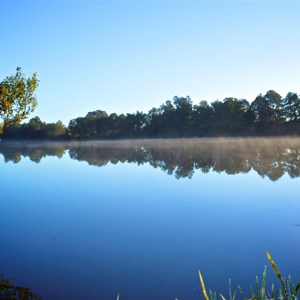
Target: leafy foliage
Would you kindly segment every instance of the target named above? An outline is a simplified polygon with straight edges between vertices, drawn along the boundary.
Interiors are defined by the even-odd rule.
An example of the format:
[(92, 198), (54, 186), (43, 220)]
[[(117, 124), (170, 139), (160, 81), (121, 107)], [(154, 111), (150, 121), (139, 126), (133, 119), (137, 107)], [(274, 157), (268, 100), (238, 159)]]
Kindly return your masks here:
[(33, 74), (32, 77), (26, 78), (22, 72), (21, 68), (16, 68), (16, 74), (11, 76), (6, 77), (0, 84), (0, 118), (2, 119), (2, 123), (0, 123), (2, 130), (6, 128), (11, 125), (18, 124), (23, 120), (31, 113), (33, 112), (37, 105), (37, 100), (34, 94), (38, 86), (38, 81), (36, 73)]
[(34, 140), (39, 139), (59, 139), (63, 138), (66, 139), (69, 135), (69, 130), (60, 120), (55, 123), (46, 123), (41, 121), (39, 117), (33, 117), (28, 123), (22, 124), (16, 124), (6, 128), (3, 135), (3, 139), (30, 139)]

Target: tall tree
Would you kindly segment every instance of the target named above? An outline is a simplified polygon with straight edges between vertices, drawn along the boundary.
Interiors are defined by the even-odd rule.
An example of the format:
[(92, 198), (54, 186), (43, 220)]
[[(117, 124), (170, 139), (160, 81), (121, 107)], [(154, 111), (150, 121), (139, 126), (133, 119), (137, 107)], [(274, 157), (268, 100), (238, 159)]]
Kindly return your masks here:
[(2, 119), (2, 122), (0, 122), (0, 133), (6, 128), (11, 125), (18, 124), (27, 117), (31, 113), (33, 112), (37, 105), (37, 99), (34, 93), (38, 86), (38, 81), (36, 73), (33, 74), (32, 77), (26, 78), (22, 72), (21, 68), (18, 67), (16, 70), (16, 74), (6, 77), (0, 84), (0, 119)]
[(285, 119), (285, 121), (296, 122), (300, 120), (300, 100), (299, 96), (295, 93), (289, 92), (285, 98), (283, 100), (283, 108), (284, 106), (283, 112), (283, 116)]
[(199, 104), (198, 105), (194, 105), (193, 110), (195, 122), (194, 131), (195, 136), (208, 136), (210, 133), (212, 122), (213, 109), (212, 108), (206, 100), (201, 100)]
[(256, 124), (259, 130), (263, 131), (272, 125), (278, 124), (281, 120), (282, 110), (282, 99), (280, 95), (274, 91), (272, 89), (266, 93), (265, 97), (260, 94), (251, 104), (251, 111), (254, 117), (254, 121)]
[(278, 93), (273, 90), (269, 90), (264, 97), (266, 100), (268, 104), (268, 107), (273, 111), (273, 115), (271, 117), (270, 121), (274, 123), (277, 123), (281, 121), (282, 109), (283, 108), (282, 97)]
[(175, 108), (174, 114), (174, 118), (175, 126), (177, 133), (181, 136), (188, 136), (190, 133), (190, 129), (194, 126), (193, 113), (193, 104), (191, 99), (189, 96), (185, 97), (179, 97), (175, 96), (173, 99), (173, 103)]

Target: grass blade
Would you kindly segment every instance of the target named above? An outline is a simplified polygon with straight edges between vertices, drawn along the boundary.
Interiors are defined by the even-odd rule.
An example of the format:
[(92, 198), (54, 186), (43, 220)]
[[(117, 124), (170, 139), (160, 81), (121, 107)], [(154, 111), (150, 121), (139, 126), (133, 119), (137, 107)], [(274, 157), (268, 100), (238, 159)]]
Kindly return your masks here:
[(199, 277), (202, 288), (203, 293), (205, 300), (209, 300), (208, 294), (207, 293), (204, 282), (200, 271), (199, 272)]
[(261, 299), (264, 299), (265, 297), (265, 293), (266, 293), (265, 289), (266, 285), (266, 278), (267, 266), (265, 266), (263, 274), (262, 285), (261, 290), (261, 294), (260, 292), (261, 296), (260, 295)]
[(220, 296), (222, 300), (226, 300), (226, 299), (221, 293)]
[(300, 292), (300, 281), (299, 281), (294, 290), (294, 295), (298, 295), (296, 294)]
[(279, 270), (271, 256), (267, 250), (266, 254), (269, 261), (272, 267), (280, 281), (282, 285), (285, 292), (286, 292), (286, 287), (285, 287), (283, 279), (281, 274)]
[(236, 291), (235, 289), (232, 300), (235, 300), (236, 295)]
[(242, 294), (243, 300), (247, 300), (247, 298), (244, 293), (241, 287), (239, 286), (241, 285), (238, 285), (238, 289), (239, 289), (241, 296)]

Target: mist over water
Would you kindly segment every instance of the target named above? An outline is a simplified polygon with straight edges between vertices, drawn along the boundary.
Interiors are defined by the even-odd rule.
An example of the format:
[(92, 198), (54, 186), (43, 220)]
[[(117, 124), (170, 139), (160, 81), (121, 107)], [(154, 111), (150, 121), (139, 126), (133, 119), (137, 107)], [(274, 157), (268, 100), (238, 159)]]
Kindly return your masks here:
[[(255, 275), (261, 276), (264, 266), (268, 264), (264, 251), (269, 250), (284, 275), (291, 274), (295, 281), (300, 278), (300, 264), (298, 258), (300, 247), (299, 212), (300, 138), (234, 139), (197, 139), (55, 142), (0, 142), (1, 197), (0, 204), (0, 274), (13, 278), (15, 284), (29, 287), (45, 299), (115, 299), (120, 292), (120, 299), (201, 299), (202, 295), (197, 273), (201, 269), (207, 287), (227, 295), (229, 277), (234, 288), (239, 283), (247, 294), (251, 285), (255, 287)], [(268, 284), (278, 281), (268, 267)]]
[(114, 164), (125, 163), (148, 164), (178, 178), (191, 178), (196, 171), (207, 173), (212, 171), (230, 174), (247, 173), (252, 170), (256, 171), (262, 177), (268, 177), (271, 181), (276, 181), (286, 173), (292, 178), (300, 176), (300, 138), (259, 138), (255, 139), (223, 138), (212, 138), (208, 139), (183, 139), (161, 140), (140, 140), (106, 141), (62, 142), (29, 142), (0, 143), (0, 152), (4, 157), (5, 162), (11, 161), (17, 163), (21, 161), (22, 157), (28, 157), (33, 161), (38, 163), (43, 158), (49, 156), (56, 156), (60, 158), (64, 155), (68, 155), (72, 159), (86, 162), (90, 165), (102, 167), (110, 163)]

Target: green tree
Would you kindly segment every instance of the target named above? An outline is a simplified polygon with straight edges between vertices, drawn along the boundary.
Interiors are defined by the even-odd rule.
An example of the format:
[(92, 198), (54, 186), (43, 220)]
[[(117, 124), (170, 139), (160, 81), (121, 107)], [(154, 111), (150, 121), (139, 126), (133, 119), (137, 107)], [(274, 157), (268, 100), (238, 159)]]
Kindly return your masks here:
[(154, 107), (148, 113), (146, 119), (146, 127), (145, 129), (149, 137), (159, 137), (160, 135), (160, 131), (162, 127), (162, 120), (161, 113), (160, 109), (158, 109)]
[(175, 108), (170, 100), (169, 100), (164, 103), (164, 104), (160, 106), (161, 120), (161, 128), (162, 136), (165, 137), (173, 137), (176, 133), (174, 125), (175, 113)]
[(67, 129), (61, 121), (60, 120), (55, 123), (50, 123), (46, 124), (45, 129), (45, 131), (46, 137), (51, 138), (58, 138), (65, 137), (67, 133)]
[(173, 103), (175, 108), (174, 115), (174, 123), (176, 130), (180, 136), (188, 136), (190, 132), (190, 129), (194, 126), (193, 113), (193, 104), (191, 99), (189, 96), (185, 97), (179, 97), (175, 96), (173, 99)]
[(210, 135), (211, 131), (213, 113), (213, 109), (206, 100), (201, 100), (199, 104), (194, 106), (193, 110), (194, 114), (195, 124), (194, 133), (195, 131), (195, 136), (206, 136)]
[(278, 124), (281, 122), (282, 108), (282, 98), (279, 94), (272, 90), (269, 90), (264, 97), (260, 94), (251, 104), (251, 110), (253, 114), (254, 118), (254, 122), (256, 125), (259, 131), (263, 131), (272, 125)]
[(34, 94), (38, 86), (38, 81), (36, 73), (33, 74), (32, 77), (26, 78), (22, 72), (21, 68), (18, 67), (16, 70), (16, 74), (6, 77), (0, 84), (0, 119), (2, 119), (2, 123), (0, 120), (0, 134), (6, 128), (11, 125), (18, 124), (32, 113), (37, 105), (37, 100), (35, 94)]
[(283, 117), (284, 117), (286, 121), (294, 122), (298, 122), (300, 119), (300, 100), (299, 96), (295, 93), (289, 92), (285, 98), (283, 100), (283, 108), (284, 106), (283, 113)]

